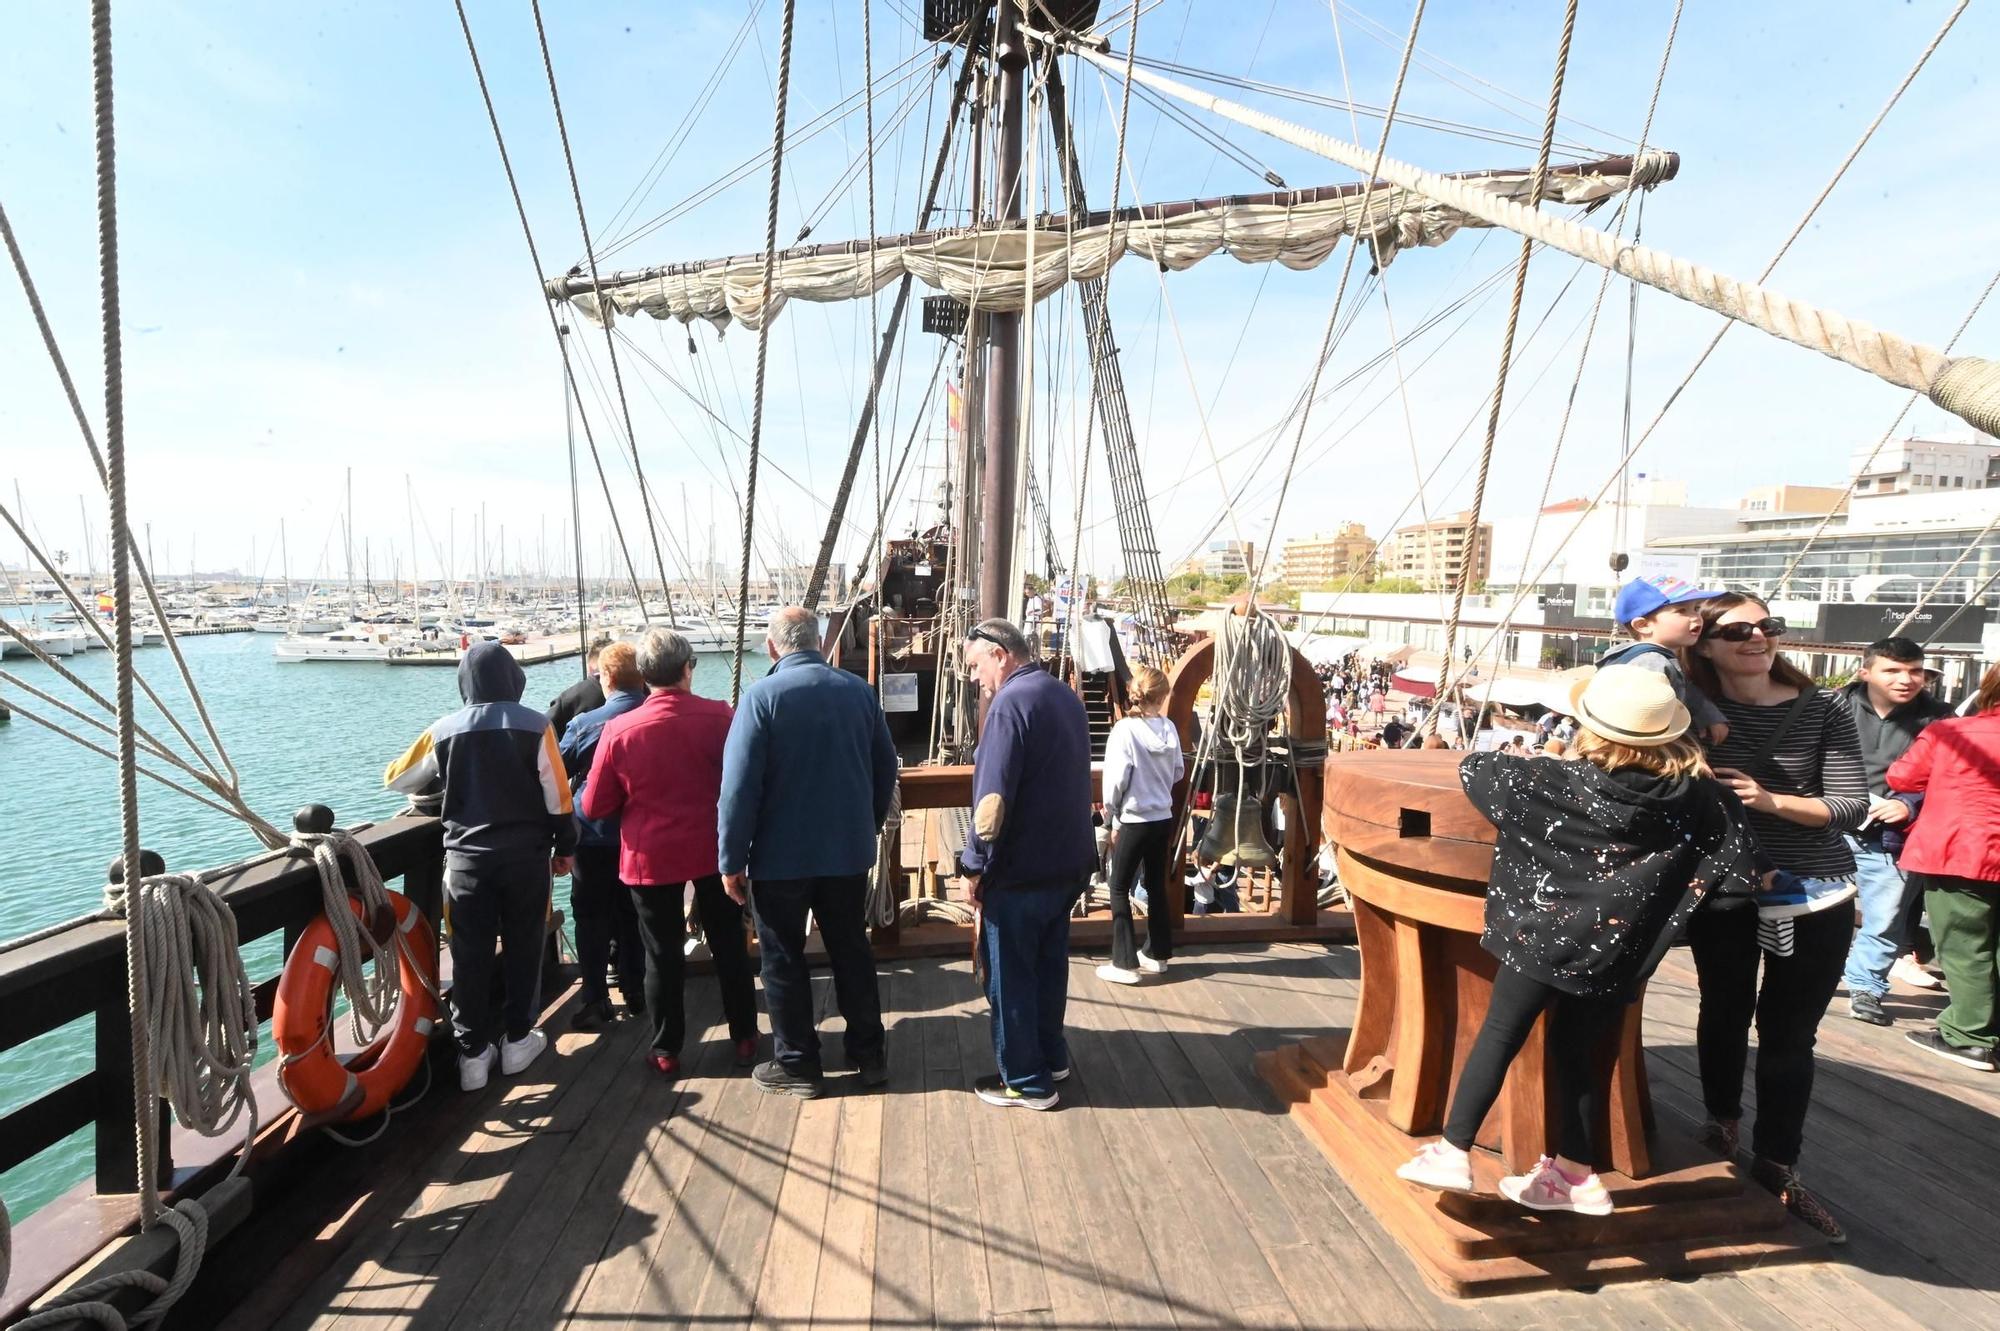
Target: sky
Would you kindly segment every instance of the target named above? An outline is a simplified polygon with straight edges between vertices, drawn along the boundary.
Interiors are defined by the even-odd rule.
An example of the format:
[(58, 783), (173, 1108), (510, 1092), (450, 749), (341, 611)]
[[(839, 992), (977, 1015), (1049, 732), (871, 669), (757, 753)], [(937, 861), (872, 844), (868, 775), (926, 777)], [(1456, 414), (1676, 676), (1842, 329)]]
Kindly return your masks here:
[[(115, 11), (126, 418), (134, 510), (163, 569), (339, 576), (344, 486), (352, 473), (357, 564), (469, 573), (475, 521), (517, 570), (566, 570), (570, 491), (564, 396), (553, 335), (451, 5), (145, 2)], [(1514, 237), (1469, 229), (1439, 248), (1403, 253), (1376, 284), (1350, 276), (1348, 316), (1278, 505), (1296, 427), (1277, 429), (1310, 376), (1347, 253), (1305, 273), (1218, 258), (1173, 276), (1131, 259), (1115, 269), (1108, 295), (1161, 551), (1172, 562), (1210, 539), (1280, 540), (1359, 519), (1372, 532), (1465, 507), (1499, 355)], [(1646, 199), (1644, 243), (1747, 279), (1760, 271), (1954, 7), (1943, 0), (1697, 3), (1682, 16), (1649, 142), (1681, 153), (1680, 175)], [(782, 2), (546, 4), (544, 15), (585, 210), (606, 269), (752, 252), (762, 247), (768, 166), (681, 208), (769, 147)], [(1949, 339), (2000, 262), (2000, 107), (1979, 55), (2000, 48), (2000, 15), (1969, 8), (1769, 280), (1774, 288), (1936, 345)], [(1562, 255), (1533, 260), (1485, 511), (1500, 516), (1601, 488), (1617, 458), (1628, 383), (1636, 429), (1651, 421), (1718, 327), (1718, 317), (1613, 283), (1581, 378), (1576, 367), (1600, 280)], [(15, 0), (0, 57), (0, 193), (90, 411), (101, 405), (88, 18), (69, 0)], [(1888, 431), (1908, 394), (1812, 353), (1737, 328), (1674, 404), (1633, 468), (1687, 481), (1692, 503), (1728, 505), (1756, 484), (1841, 482), (1849, 452)], [(618, 362), (669, 572), (734, 562), (754, 378), (754, 333), (624, 320)], [(1389, 155), (1438, 171), (1529, 165), (1553, 69), (1562, 5), (1432, 0), (1400, 109), (1473, 128), (1478, 136), (1396, 123)], [(759, 563), (810, 562), (866, 386), (870, 309), (794, 303), (772, 324), (755, 529)], [(1138, 51), (1207, 70), (1378, 106), (1388, 100), (1412, 7), (1396, 0), (1143, 0)], [(104, 500), (18, 287), (0, 281), (0, 482), (51, 550), (103, 549)], [(1076, 300), (1063, 295), (1038, 308), (1034, 447), (1059, 547), (1089, 567), (1121, 564), (1102, 450), (1085, 439), (1088, 390)], [(468, 0), (467, 9), (546, 273), (584, 256), (528, 4)], [(1355, 179), (1339, 165), (1195, 111), (1229, 153), (1138, 97), (1130, 110), (1122, 202), (1199, 196)], [(1673, 9), (1670, 0), (1585, 4), (1564, 87), (1560, 141), (1572, 157), (1627, 151), (1639, 135)], [(951, 83), (914, 26), (920, 0), (878, 0), (872, 9), (878, 230), (911, 230)], [(859, 100), (786, 154), (780, 243), (867, 235), (864, 120)], [(892, 531), (926, 519), (944, 458), (944, 405), (924, 395), (940, 339), (913, 332), (887, 378), (881, 448), (892, 459), (916, 438), (904, 485), (887, 500)], [(799, 0), (790, 124), (809, 123), (862, 87), (861, 0)], [(601, 332), (580, 322), (573, 337), (588, 418), (634, 559), (653, 565)], [(1093, 205), (1112, 190), (1118, 82), (1064, 61)], [(1373, 149), (1380, 122), (1271, 95), (1215, 90)], [(586, 449), (581, 502), (585, 569), (623, 567)], [(872, 457), (857, 486), (840, 557), (858, 557), (877, 504)], [(2000, 309), (1983, 310), (1958, 349), (2000, 355)], [(946, 224), (963, 221), (968, 184), (960, 150), (945, 188)], [(1482, 295), (1428, 336), (1422, 321), (1496, 273)], [(1919, 402), (1905, 428), (1964, 432), (1958, 422)], [(1405, 383), (1367, 363), (1394, 345)], [(1579, 385), (1561, 453), (1550, 463), (1573, 379)]]

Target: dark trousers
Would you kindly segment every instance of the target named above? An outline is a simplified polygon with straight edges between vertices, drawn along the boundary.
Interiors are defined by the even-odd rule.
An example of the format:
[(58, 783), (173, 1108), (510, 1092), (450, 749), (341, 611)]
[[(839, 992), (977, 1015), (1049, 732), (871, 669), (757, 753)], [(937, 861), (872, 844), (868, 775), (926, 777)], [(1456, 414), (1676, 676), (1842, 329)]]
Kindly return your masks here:
[(761, 972), (777, 1061), (798, 1076), (818, 1077), (823, 1071), (805, 948), (808, 913), (816, 923), (828, 957), (838, 1008), (845, 1022), (845, 1051), (851, 1063), (881, 1055), (885, 1046), (875, 965), (865, 919), (867, 874), (755, 882), (753, 903), (761, 954)]
[(1557, 1152), (1573, 1161), (1597, 1167), (1602, 1149), (1596, 1129), (1605, 1116), (1607, 1085), (1597, 1074), (1597, 1052), (1622, 1019), (1629, 1002), (1622, 999), (1568, 995), (1503, 965), (1497, 969), (1487, 1014), (1458, 1079), (1443, 1134), (1451, 1145), (1469, 1151), (1483, 1122), (1500, 1095), (1508, 1069), (1545, 1009), (1551, 1013), (1546, 1042), (1548, 1064), (1555, 1077), (1559, 1114)]
[(578, 846), (573, 859), (571, 905), (581, 977), (581, 995), (583, 1002), (609, 1002), (608, 973), (615, 956), (619, 987), (629, 1003), (640, 997), (647, 973), (635, 906), (628, 888), (618, 877), (618, 846)]
[(1697, 1049), (1706, 1111), (1717, 1120), (1740, 1119), (1750, 1030), (1753, 1020), (1758, 1034), (1757, 1103), (1752, 1145), (1754, 1155), (1788, 1167), (1798, 1163), (1813, 1084), (1816, 1031), (1839, 984), (1850, 944), (1854, 910), (1845, 905), (1794, 918), (1794, 954), (1787, 958), (1764, 953), (1758, 945), (1755, 909), (1697, 910), (1687, 930), (1698, 974), (1700, 1001), (1697, 1031)]
[(1006, 1084), (1026, 1095), (1047, 1095), (1054, 1091), (1053, 1073), (1071, 1066), (1064, 1030), (1069, 962), (1070, 910), (1083, 889), (1082, 882), (1060, 881), (1033, 885), (988, 887), (983, 894), (981, 946), (984, 954), (992, 1036), (998, 1069)]
[(539, 1006), (541, 968), (551, 885), (549, 859), (541, 857), (475, 863), (470, 867), (447, 867), (444, 884), (453, 975), (451, 989), (453, 1032), (462, 1055), (479, 1054), (493, 1038), (492, 999), (497, 947), (504, 997), (501, 1015), (507, 1040), (522, 1040), (534, 1026)]
[(1166, 904), (1168, 863), (1176, 824), (1172, 819), (1124, 824), (1119, 827), (1112, 855), (1109, 880), (1112, 918), (1112, 965), (1131, 971), (1137, 964), (1131, 891), (1141, 872), (1148, 895), (1147, 954), (1155, 960), (1166, 961), (1172, 956), (1172, 939)]
[[(684, 905), (686, 883), (634, 886), (629, 891), (646, 955), (645, 995), (653, 1029), (651, 1048), (654, 1053), (678, 1056), (685, 1041), (684, 987), (686, 920)], [(719, 875), (694, 880), (694, 909), (709, 948), (732, 1041), (754, 1038), (758, 1030), (755, 993), (744, 934), (742, 909), (724, 893)]]

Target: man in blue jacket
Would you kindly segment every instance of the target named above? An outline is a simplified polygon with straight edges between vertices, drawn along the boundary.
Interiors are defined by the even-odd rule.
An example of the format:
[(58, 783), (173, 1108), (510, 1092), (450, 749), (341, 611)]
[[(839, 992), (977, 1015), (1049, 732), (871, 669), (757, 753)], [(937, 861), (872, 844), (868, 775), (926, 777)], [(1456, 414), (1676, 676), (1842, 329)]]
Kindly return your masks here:
[(959, 859), (972, 900), (981, 906), (981, 939), (998, 1075), (974, 1082), (980, 1099), (999, 1106), (1049, 1109), (1057, 1104), (1055, 1083), (1069, 1077), (1070, 1059), (1063, 1028), (1067, 997), (1069, 914), (1095, 864), (1088, 722), (1083, 704), (1075, 693), (1036, 664), (1033, 649), (1019, 629), (1005, 619), (989, 619), (974, 627), (963, 647), (964, 662), (989, 700), (975, 755), (972, 837)]
[(774, 667), (744, 692), (727, 737), (718, 814), (719, 864), (725, 889), (740, 905), (748, 902), (753, 880), (763, 983), (776, 1056), (753, 1071), (759, 1089), (811, 1099), (821, 1092), (823, 1074), (805, 951), (807, 915), (816, 920), (832, 972), (837, 1003), (846, 1025), (845, 1050), (865, 1086), (887, 1082), (880, 1000), (865, 914), (869, 873), (876, 863), (878, 835), (894, 799), (899, 762), (879, 702), (864, 680), (828, 664), (820, 653), (817, 617), (796, 605), (773, 614), (765, 645)]
[(572, 869), (571, 909), (580, 974), (580, 1000), (571, 1020), (572, 1029), (595, 1030), (617, 1018), (610, 1001), (607, 974), (614, 964), (628, 1011), (644, 1012), (645, 957), (636, 910), (629, 888), (619, 877), (620, 831), (617, 817), (595, 822), (581, 815), (583, 795), (597, 748), (608, 722), (640, 706), (649, 695), (638, 668), (636, 648), (619, 641), (605, 646), (599, 655), (598, 672), (606, 702), (576, 714), (561, 733), (560, 748), (576, 807), (577, 846)]

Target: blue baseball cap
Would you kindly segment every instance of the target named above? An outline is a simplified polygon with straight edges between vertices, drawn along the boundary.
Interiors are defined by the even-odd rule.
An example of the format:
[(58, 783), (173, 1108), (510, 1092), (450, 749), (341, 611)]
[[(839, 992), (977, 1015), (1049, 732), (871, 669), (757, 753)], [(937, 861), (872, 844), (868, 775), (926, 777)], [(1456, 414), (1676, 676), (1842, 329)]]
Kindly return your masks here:
[(1619, 625), (1628, 625), (1638, 618), (1649, 616), (1668, 605), (1704, 601), (1725, 594), (1722, 589), (1704, 588), (1674, 576), (1637, 577), (1622, 586), (1615, 601), (1614, 618)]

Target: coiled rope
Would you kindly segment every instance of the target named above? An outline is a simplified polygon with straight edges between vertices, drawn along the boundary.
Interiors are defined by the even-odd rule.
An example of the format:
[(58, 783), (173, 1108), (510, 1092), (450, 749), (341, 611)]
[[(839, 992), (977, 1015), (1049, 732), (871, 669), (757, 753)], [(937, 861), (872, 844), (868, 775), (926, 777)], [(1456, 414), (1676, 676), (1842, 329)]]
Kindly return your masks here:
[[(393, 1018), (400, 993), (398, 959), (404, 934), (392, 929), (389, 941), (378, 941), (369, 926), (391, 908), (386, 885), (369, 852), (349, 832), (337, 828), (325, 833), (298, 832), (292, 837), (291, 846), (310, 854), (320, 879), (323, 913), (334, 934), (337, 955), (336, 982), (348, 999), (350, 1031), (358, 1045), (370, 1044)], [(342, 873), (343, 858), (353, 872), (353, 896), (362, 906), (360, 919), (349, 906), (350, 893)]]
[[(755, 529), (755, 507), (764, 420), (770, 317), (761, 321), (758, 334), (751, 427), (746, 471), (734, 655), (730, 698), (732, 706), (740, 699), (750, 586), (750, 569)], [(795, 25), (796, 0), (786, 0), (783, 10), (764, 253), (761, 300), (768, 310), (773, 284), (782, 178), (784, 142)]]
[[(1924, 392), (1930, 400), (1987, 433), (2000, 433), (2000, 363), (1976, 357), (1948, 359), (1936, 349), (1773, 291), (1757, 282), (1740, 281), (1695, 262), (1622, 241), (1609, 234), (1499, 197), (1473, 181), (1456, 181), (1386, 158), (1375, 173), (1390, 183), (1625, 276), (1908, 389)], [(1140, 67), (1132, 75), (1157, 90), (1358, 170), (1366, 170), (1370, 154), (1352, 144), (1199, 90)], [(1077, 55), (1108, 71), (1118, 68), (1114, 59), (1072, 35), (1063, 39)], [(1654, 184), (1664, 158), (1634, 161), (1634, 186)], [(1962, 3), (1947, 21), (1947, 29), (1965, 7)]]
[(1290, 682), (1290, 647), (1275, 620), (1252, 605), (1241, 615), (1231, 614), (1224, 616), (1214, 676), (1214, 743), (1232, 750), (1239, 766), (1262, 759), (1268, 732), (1288, 701)]
[[(117, 1271), (71, 1288), (52, 1298), (37, 1312), (12, 1324), (9, 1331), (30, 1331), (82, 1321), (94, 1322), (108, 1331), (124, 1331), (158, 1322), (191, 1286), (206, 1249), (209, 1217), (198, 1201), (187, 1198), (160, 1213), (158, 1220), (176, 1231), (178, 1238), (175, 1269), (169, 1278), (141, 1269)], [(153, 1302), (128, 1318), (114, 1305), (104, 1301), (105, 1296), (130, 1287), (152, 1295)]]

